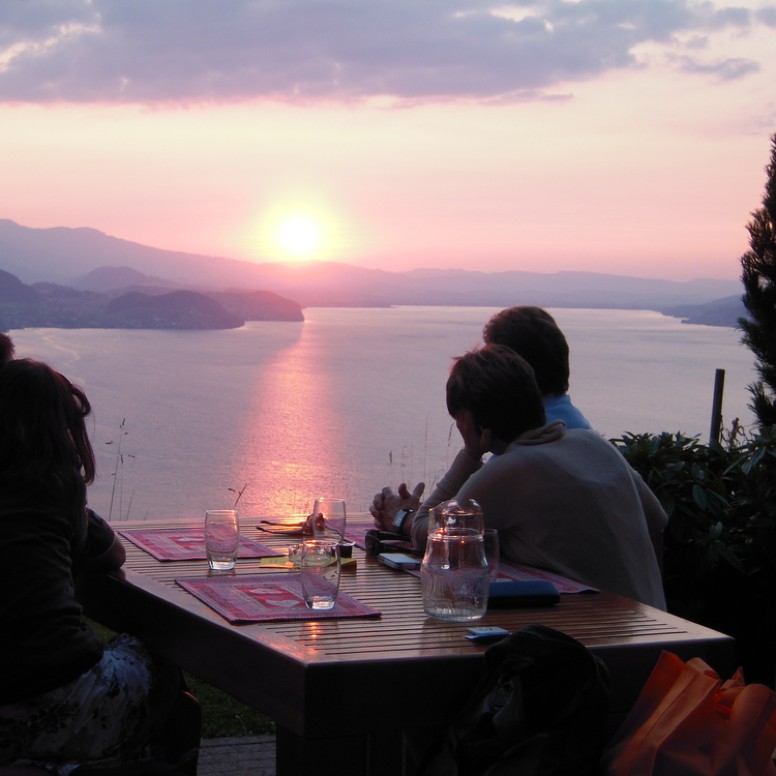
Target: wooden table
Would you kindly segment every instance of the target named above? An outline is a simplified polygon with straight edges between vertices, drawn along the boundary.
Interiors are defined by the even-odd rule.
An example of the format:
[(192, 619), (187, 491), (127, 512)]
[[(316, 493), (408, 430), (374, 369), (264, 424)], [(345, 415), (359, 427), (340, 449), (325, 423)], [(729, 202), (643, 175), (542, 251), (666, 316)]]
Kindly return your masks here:
[[(112, 628), (140, 635), (153, 650), (274, 719), (277, 727), (277, 775), (308, 773), (324, 757), (339, 759), (339, 774), (399, 774), (404, 772), (405, 755), (400, 744), (457, 709), (475, 683), (486, 647), (465, 640), (467, 625), (431, 620), (423, 612), (419, 580), (410, 574), (389, 569), (356, 548), (357, 569), (342, 572), (341, 591), (382, 612), (382, 618), (233, 625), (174, 583), (174, 578), (206, 576), (206, 561), (161, 562), (124, 539), (128, 558), (123, 570), (107, 580), (88, 586), (83, 595), (88, 615)], [(732, 638), (620, 596), (601, 593), (564, 595), (556, 607), (491, 611), (477, 624), (498, 625), (512, 631), (531, 623), (541, 623), (577, 638), (605, 661), (611, 674), (613, 712), (623, 714), (629, 709), (663, 648), (686, 659), (698, 655), (724, 676), (733, 670), (734, 646)], [(296, 539), (260, 532), (257, 519), (242, 518), (243, 533), (281, 551)], [(259, 561), (239, 560), (236, 574), (290, 572), (260, 568)], [(151, 522), (116, 523), (113, 528), (170, 527), (181, 523), (155, 520)]]

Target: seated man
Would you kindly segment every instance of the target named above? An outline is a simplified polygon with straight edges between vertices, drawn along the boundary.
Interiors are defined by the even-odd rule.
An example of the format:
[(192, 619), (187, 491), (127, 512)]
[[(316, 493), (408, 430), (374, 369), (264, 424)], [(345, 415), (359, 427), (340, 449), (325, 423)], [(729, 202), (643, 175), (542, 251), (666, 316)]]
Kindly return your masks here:
[[(420, 547), (425, 546), (428, 509), (450, 498), (473, 498), (483, 506), (486, 527), (498, 529), (502, 554), (507, 560), (540, 568), (665, 609), (657, 551), (667, 517), (656, 497), (610, 442), (588, 429), (567, 429), (561, 421), (546, 422), (542, 399), (530, 366), (508, 347), (489, 345), (455, 360), (447, 384), (447, 406), (466, 445), (428, 500), (419, 507), (420, 492), (393, 494), (381, 500), (379, 493), (371, 509), (378, 528), (396, 529), (394, 513), (405, 511), (412, 515), (398, 526)], [(484, 465), (481, 459), (487, 451), (494, 454)]]
[(572, 403), (568, 394), (570, 369), (569, 360), (569, 349), (565, 336), (552, 316), (542, 308), (526, 305), (507, 308), (492, 316), (483, 328), (483, 339), (486, 344), (495, 344), (507, 346), (525, 359), (532, 368), (544, 405), (547, 421), (562, 420), (568, 429), (577, 428), (591, 428), (590, 423)]

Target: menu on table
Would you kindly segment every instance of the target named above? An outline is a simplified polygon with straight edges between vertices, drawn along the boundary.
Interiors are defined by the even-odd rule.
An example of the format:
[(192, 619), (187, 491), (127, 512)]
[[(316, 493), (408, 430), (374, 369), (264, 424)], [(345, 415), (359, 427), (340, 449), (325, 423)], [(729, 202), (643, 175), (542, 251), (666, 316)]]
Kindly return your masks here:
[[(204, 528), (180, 528), (120, 530), (120, 535), (124, 537), (159, 560), (165, 561), (180, 560), (206, 560)], [(260, 558), (278, 555), (277, 549), (271, 549), (248, 537), (241, 536), (237, 557), (246, 558)]]
[(541, 580), (551, 582), (561, 594), (589, 593), (601, 592), (597, 589), (583, 584), (571, 579), (540, 569), (528, 566), (507, 563), (502, 561), (499, 565), (498, 572), (494, 583), (501, 581), (532, 581)]
[(376, 618), (381, 616), (379, 611), (365, 605), (342, 592), (338, 594), (334, 608), (329, 610), (312, 610), (306, 606), (303, 599), (299, 574), (258, 574), (254, 575), (219, 576), (175, 579), (176, 583), (209, 606), (231, 623), (238, 623), (349, 618)]

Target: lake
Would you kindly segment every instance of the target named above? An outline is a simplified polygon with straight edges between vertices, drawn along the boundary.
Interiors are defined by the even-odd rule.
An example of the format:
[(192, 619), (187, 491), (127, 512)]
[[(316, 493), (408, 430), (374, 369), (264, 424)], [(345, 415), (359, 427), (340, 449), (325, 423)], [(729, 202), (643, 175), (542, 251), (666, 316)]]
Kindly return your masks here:
[[(31, 329), (11, 332), (19, 355), (44, 359), (85, 390), (94, 408), (88, 421), (98, 464), (97, 480), (88, 494), (91, 506), (110, 519), (201, 516), (207, 508), (230, 507), (239, 496), (238, 509), (246, 515), (285, 514), (308, 510), (317, 495), (343, 497), (352, 511), (365, 511), (374, 493), (384, 485), (424, 480), (428, 492), (459, 448), (459, 437), (445, 409), (445, 383), (452, 358), (479, 344), (483, 324), (498, 308), (401, 307), (374, 309), (305, 309), (305, 323), (253, 322), (235, 330), (203, 331)], [(681, 432), (708, 440), (716, 368), (726, 370), (723, 417), (725, 427), (736, 417), (749, 426), (752, 422), (747, 387), (755, 378), (753, 353), (740, 344), (740, 332), (733, 329), (692, 325), (649, 311), (552, 309), (569, 342), (572, 356), (571, 396), (597, 430), (609, 438), (632, 432)]]

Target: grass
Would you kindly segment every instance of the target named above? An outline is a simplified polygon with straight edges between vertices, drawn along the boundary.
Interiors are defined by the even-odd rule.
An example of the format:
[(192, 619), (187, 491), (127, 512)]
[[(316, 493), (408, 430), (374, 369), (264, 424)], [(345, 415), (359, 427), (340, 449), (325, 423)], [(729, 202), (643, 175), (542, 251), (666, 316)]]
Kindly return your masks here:
[(274, 721), (218, 689), (189, 674), (184, 674), (190, 690), (200, 702), (202, 709), (202, 738), (235, 737), (274, 733)]
[[(268, 717), (236, 699), (232, 696), (192, 675), (184, 673), (188, 688), (200, 702), (202, 710), (202, 738), (237, 737), (267, 734), (274, 734), (274, 722)], [(115, 633), (101, 625), (90, 620), (90, 624), (103, 639), (110, 639)]]

